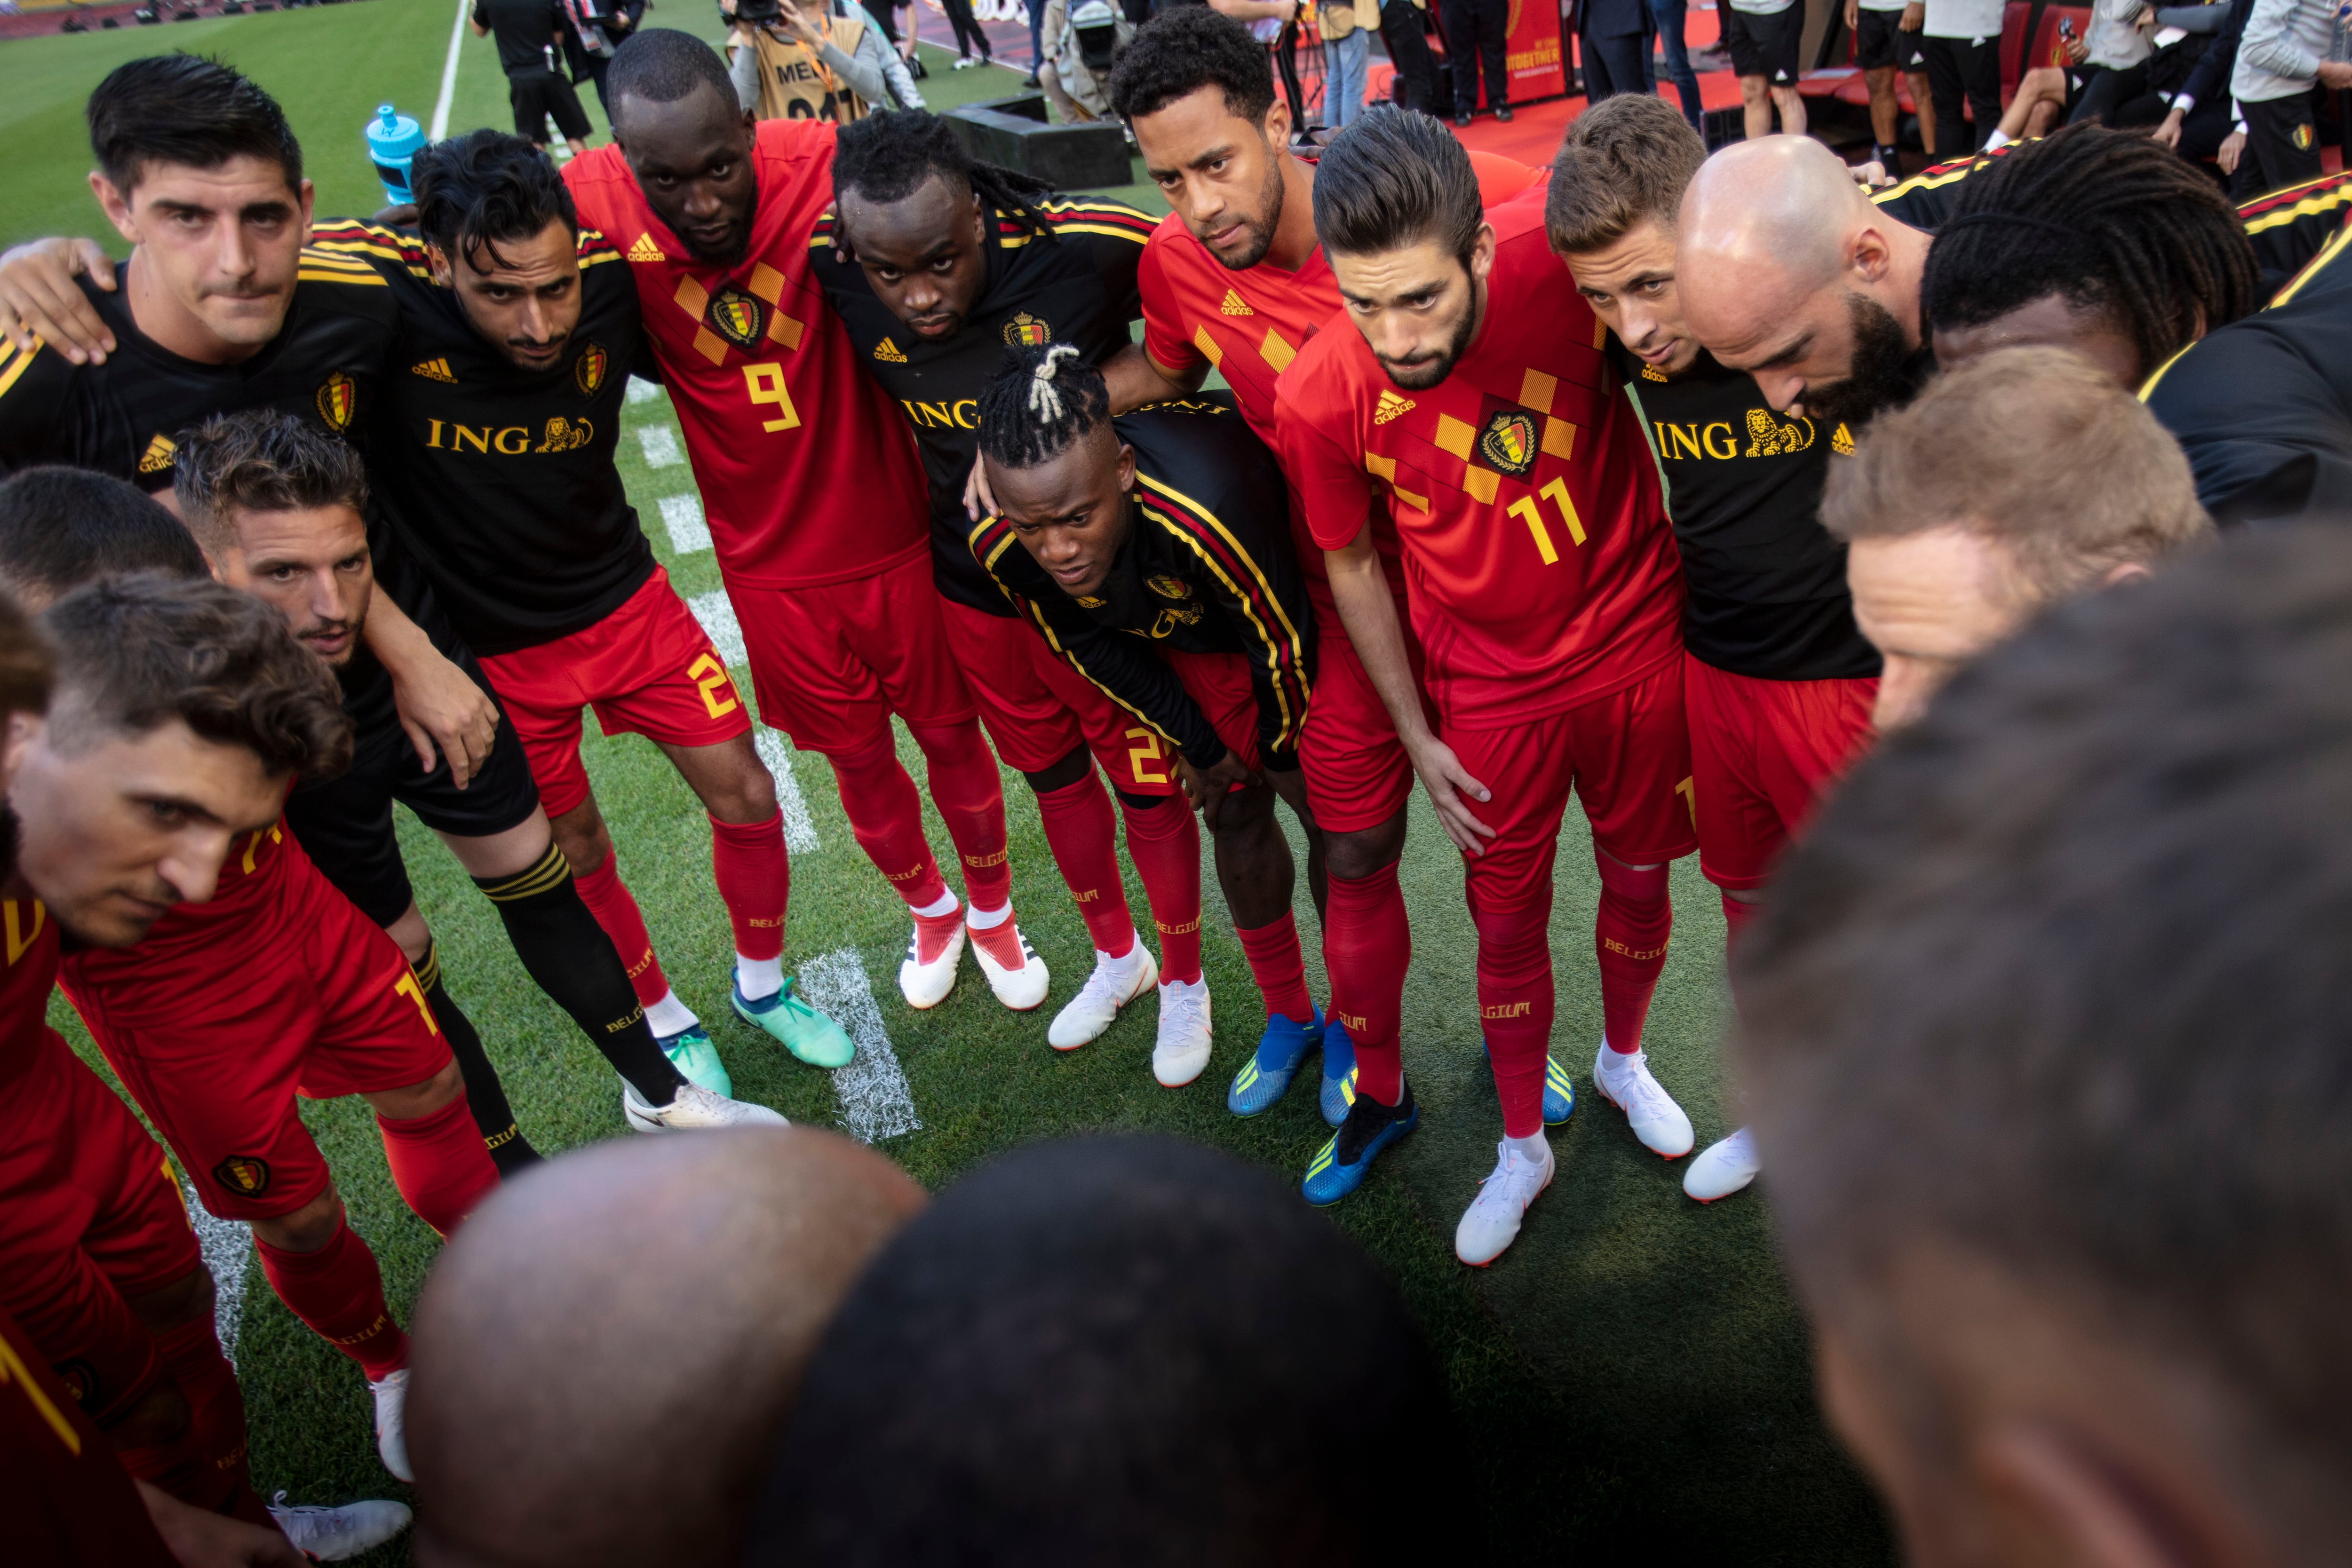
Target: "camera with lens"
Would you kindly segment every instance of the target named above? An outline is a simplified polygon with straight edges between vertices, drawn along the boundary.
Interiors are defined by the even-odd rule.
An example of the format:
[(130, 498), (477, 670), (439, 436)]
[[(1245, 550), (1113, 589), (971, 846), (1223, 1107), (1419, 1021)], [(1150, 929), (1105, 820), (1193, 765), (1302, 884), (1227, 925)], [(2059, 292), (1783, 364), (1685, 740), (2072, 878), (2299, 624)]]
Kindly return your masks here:
[(782, 16), (782, 0), (738, 0), (733, 14), (733, 19), (742, 23), (759, 26), (780, 23)]

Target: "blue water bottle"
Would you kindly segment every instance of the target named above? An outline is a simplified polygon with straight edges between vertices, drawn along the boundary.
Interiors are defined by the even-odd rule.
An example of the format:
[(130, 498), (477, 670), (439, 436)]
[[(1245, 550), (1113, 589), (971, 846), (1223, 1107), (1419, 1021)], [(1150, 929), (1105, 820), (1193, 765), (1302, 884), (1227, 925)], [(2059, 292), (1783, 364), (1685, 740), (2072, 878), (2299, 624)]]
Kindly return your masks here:
[(392, 204), (406, 204), (415, 199), (408, 181), (412, 156), (426, 145), (426, 139), (415, 120), (396, 113), (393, 105), (387, 102), (379, 106), (376, 119), (363, 128), (370, 156)]

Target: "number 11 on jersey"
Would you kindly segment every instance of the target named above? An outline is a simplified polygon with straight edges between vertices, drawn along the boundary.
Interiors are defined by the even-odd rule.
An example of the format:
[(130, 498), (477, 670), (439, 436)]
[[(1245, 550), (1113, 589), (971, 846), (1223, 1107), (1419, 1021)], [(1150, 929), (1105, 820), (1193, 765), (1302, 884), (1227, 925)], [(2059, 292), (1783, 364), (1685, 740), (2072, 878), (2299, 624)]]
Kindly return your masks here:
[[(1544, 564), (1555, 564), (1559, 557), (1544, 521), (1536, 497), (1528, 497), (1514, 502), (1508, 508), (1510, 515), (1524, 517)], [(1587, 541), (1577, 511), (1562, 479), (1555, 477), (1541, 489), (1541, 497), (1554, 502), (1573, 544), (1580, 547)]]

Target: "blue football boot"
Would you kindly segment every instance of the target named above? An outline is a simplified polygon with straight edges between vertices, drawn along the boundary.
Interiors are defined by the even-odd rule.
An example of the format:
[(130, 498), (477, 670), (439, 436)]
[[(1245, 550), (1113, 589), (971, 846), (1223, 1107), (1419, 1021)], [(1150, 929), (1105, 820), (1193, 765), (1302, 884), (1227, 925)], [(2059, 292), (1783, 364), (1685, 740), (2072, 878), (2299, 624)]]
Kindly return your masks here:
[[(1575, 1104), (1574, 1082), (1555, 1055), (1547, 1052), (1541, 1118), (1547, 1126), (1556, 1126), (1567, 1123), (1571, 1117)], [(1491, 1066), (1491, 1051), (1482, 1039), (1482, 1051)]]
[(1282, 1098), (1308, 1052), (1323, 1041), (1327, 1026), (1319, 1009), (1313, 1009), (1311, 1022), (1303, 1024), (1278, 1014), (1269, 1016), (1255, 1053), (1242, 1066), (1228, 1089), (1228, 1109), (1238, 1117), (1251, 1117), (1265, 1112)]
[(1302, 1194), (1312, 1206), (1324, 1207), (1338, 1203), (1363, 1184), (1378, 1154), (1414, 1130), (1418, 1122), (1418, 1106), (1408, 1082), (1399, 1106), (1391, 1110), (1366, 1095), (1354, 1097), (1347, 1119), (1310, 1162), (1302, 1185)]
[(1322, 1071), (1318, 1107), (1327, 1124), (1336, 1128), (1343, 1123), (1355, 1096), (1354, 1090), (1358, 1069), (1352, 1039), (1337, 1019), (1326, 1020), (1322, 1041)]

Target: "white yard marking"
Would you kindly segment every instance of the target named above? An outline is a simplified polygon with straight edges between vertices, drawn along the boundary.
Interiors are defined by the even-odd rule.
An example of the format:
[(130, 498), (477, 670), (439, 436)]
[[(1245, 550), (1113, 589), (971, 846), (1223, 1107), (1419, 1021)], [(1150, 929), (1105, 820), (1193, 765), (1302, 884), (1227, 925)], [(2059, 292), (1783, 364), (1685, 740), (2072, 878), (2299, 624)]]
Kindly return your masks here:
[(674, 551), (679, 554), (690, 554), (711, 549), (712, 541), (701, 504), (698, 496), (688, 494), (664, 497), (658, 503), (659, 510)]
[(430, 141), (438, 142), (446, 137), (459, 64), (461, 46), (472, 0), (458, 0), (440, 83), (438, 96), (426, 133)]
[(731, 667), (743, 665), (747, 661), (741, 629), (723, 588), (688, 600), (688, 607), (726, 664)]
[(671, 427), (666, 424), (656, 424), (639, 428), (638, 434), (647, 465), (656, 468), (676, 465), (684, 461), (676, 433)]
[(794, 855), (812, 853), (818, 848), (818, 839), (805, 801), (798, 786), (790, 749), (782, 734), (760, 724), (755, 727), (755, 748), (774, 779), (781, 811), (783, 836), (788, 852)]
[(856, 1043), (856, 1058), (832, 1075), (840, 1108), (839, 1125), (849, 1135), (867, 1145), (921, 1129), (908, 1082), (890, 1045), (865, 967), (856, 949), (843, 948), (800, 965), (798, 985), (808, 1000), (839, 1022)]
[(184, 1196), (189, 1218), (199, 1240), (202, 1258), (216, 1286), (215, 1331), (223, 1351), (234, 1365), (242, 1314), (243, 1301), (252, 1254), (250, 1228), (245, 1223), (215, 1218), (203, 1207), (192, 1186), (184, 1185)]
[(663, 398), (664, 389), (657, 383), (633, 376), (628, 382), (626, 390), (626, 402), (630, 404), (641, 404)]

